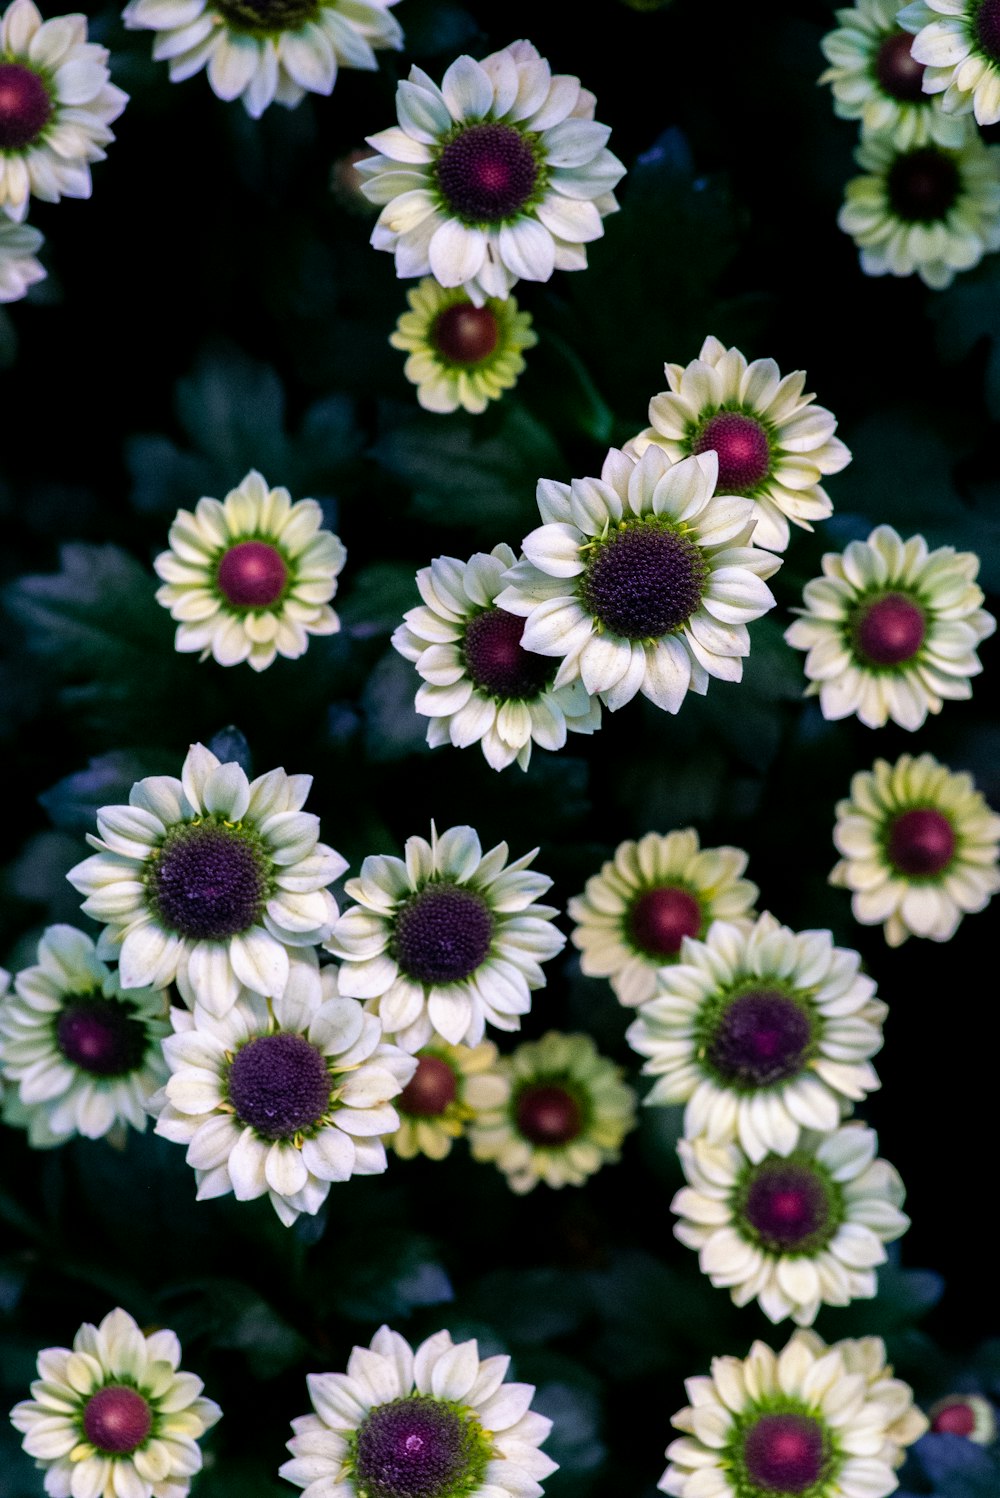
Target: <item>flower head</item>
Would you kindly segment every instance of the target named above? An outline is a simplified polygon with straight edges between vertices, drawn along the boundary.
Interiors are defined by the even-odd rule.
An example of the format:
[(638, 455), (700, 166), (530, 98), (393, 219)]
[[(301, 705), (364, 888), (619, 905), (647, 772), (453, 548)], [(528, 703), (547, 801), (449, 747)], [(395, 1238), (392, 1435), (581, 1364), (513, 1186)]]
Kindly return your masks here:
[(964, 1438), (977, 1445), (991, 1445), (997, 1437), (997, 1422), (995, 1408), (989, 1399), (978, 1393), (954, 1393), (936, 1401), (928, 1410), (931, 1431), (936, 1434), (950, 1434)]
[(278, 654), (294, 660), (306, 652), (309, 635), (327, 635), (339, 631), (339, 619), (329, 604), (337, 589), (337, 578), (347, 556), (339, 537), (321, 528), (322, 512), (316, 500), (306, 499), (293, 504), (286, 489), (269, 490), (263, 477), (254, 469), (223, 501), (202, 497), (194, 512), (179, 510), (169, 532), (170, 549), (157, 557), (153, 566), (164, 583), (155, 596), (179, 623), (175, 643), (178, 652), (200, 652), (203, 661), (211, 654), (220, 665), (231, 666), (246, 661), (256, 672), (266, 669)]
[(914, 60), (924, 66), (922, 86), (925, 93), (940, 96), (944, 113), (962, 115), (973, 111), (977, 124), (988, 125), (1000, 122), (1000, 4), (995, 0), (915, 0), (897, 13), (898, 24), (914, 35), (911, 52)]
[(497, 1048), (491, 1041), (484, 1041), (476, 1046), (451, 1046), (439, 1041), (422, 1048), (416, 1055), (416, 1070), (395, 1103), (400, 1119), (399, 1129), (386, 1141), (399, 1156), (410, 1159), (421, 1153), (432, 1159), (443, 1159), (450, 1153), (452, 1145), (483, 1112), (503, 1105), (509, 1095), (509, 1082), (497, 1065)]
[(0, 212), (0, 305), (21, 299), (32, 285), (45, 278), (47, 273), (36, 257), (43, 243), (43, 236), (35, 228), (23, 223), (15, 223)]
[(397, 651), (415, 664), (424, 683), (416, 693), (416, 710), (429, 718), (427, 740), (433, 747), (449, 742), (460, 748), (479, 742), (488, 763), (497, 771), (515, 762), (527, 770), (533, 743), (553, 751), (565, 745), (567, 730), (590, 734), (600, 726), (600, 705), (578, 681), (555, 689), (556, 664), (549, 657), (526, 650), (521, 642), (526, 623), (518, 614), (508, 612), (495, 602), (516, 556), (503, 542), (488, 553), (477, 553), (467, 562), (442, 556), (417, 573), (417, 582), (424, 604), (408, 611), (391, 639)]
[(462, 287), (477, 307), (490, 298), (506, 298), (518, 280), (548, 281), (555, 269), (585, 269), (587, 243), (603, 236), (602, 218), (618, 208), (612, 192), (626, 170), (606, 148), (610, 129), (593, 121), (595, 98), (572, 76), (554, 74), (529, 41), (518, 41), (478, 62), (463, 54), (447, 69), (440, 88), (417, 66), (396, 89), (398, 124), (367, 139), (380, 154), (359, 166), (369, 200), (383, 207), (371, 239), (375, 248), (393, 251), (399, 277), (431, 274), (444, 287)]
[(202, 1380), (178, 1369), (182, 1350), (174, 1331), (160, 1330), (145, 1337), (131, 1316), (120, 1307), (107, 1314), (99, 1325), (82, 1324), (71, 1348), (49, 1347), (38, 1354), (39, 1379), (31, 1385), (32, 1399), (15, 1405), (10, 1420), (23, 1437), (23, 1447), (45, 1473), (44, 1488), (51, 1498), (119, 1498), (124, 1492), (137, 1498), (183, 1498), (203, 1463), (198, 1440), (222, 1415), (217, 1403), (201, 1396)]
[(438, 835), (432, 823), (431, 842), (417, 836), (407, 839), (403, 859), (371, 855), (363, 862), (360, 878), (347, 881), (346, 892), (356, 903), (341, 916), (326, 947), (341, 959), (340, 992), (365, 999), (367, 1008), (380, 1016), (384, 1030), (411, 1053), (420, 1050), (436, 1035), (451, 1044), (479, 1045), (487, 1022), (507, 1031), (517, 1030), (530, 1007), (530, 992), (545, 984), (541, 963), (558, 954), (566, 940), (553, 924), (557, 909), (534, 902), (552, 886), (550, 878), (529, 869), (538, 849), (507, 865), (508, 846), (502, 842), (484, 855), (477, 833), (469, 826), (453, 827)]
[(778, 569), (780, 559), (750, 544), (754, 529), (753, 502), (744, 498), (714, 495), (717, 463), (713, 452), (675, 463), (653, 445), (637, 460), (611, 448), (599, 478), (574, 479), (571, 485), (541, 479), (536, 493), (543, 524), (523, 540), (524, 558), (508, 571), (497, 605), (526, 618), (522, 642), (526, 650), (561, 659), (553, 684), (558, 688), (578, 680), (614, 711), (640, 693), (671, 714), (678, 711), (689, 689), (704, 695), (711, 677), (739, 682), (750, 643), (746, 625), (775, 605), (764, 580)]
[(505, 390), (512, 388), (525, 367), (522, 351), (537, 344), (529, 313), (519, 311), (515, 297), (490, 298), (477, 307), (461, 289), (445, 289), (429, 276), (407, 292), (410, 310), (401, 314), (389, 343), (409, 354), (405, 367), (406, 378), (417, 387), (417, 401), (427, 410), (448, 414), (460, 408), (477, 415), (484, 411), (490, 401), (500, 398)]
[(294, 1457), (280, 1468), (280, 1475), (315, 1496), (326, 1490), (375, 1498), (541, 1498), (540, 1481), (556, 1470), (556, 1464), (539, 1450), (553, 1423), (530, 1409), (534, 1386), (503, 1382), (510, 1360), (503, 1355), (480, 1359), (476, 1340), (453, 1344), (449, 1331), (439, 1331), (413, 1349), (402, 1336), (383, 1325), (366, 1348), (354, 1347), (345, 1374), (311, 1374), (307, 1380), (314, 1413), (293, 1420), (294, 1437), (287, 1444)]
[(749, 914), (759, 892), (756, 885), (740, 877), (747, 866), (747, 853), (732, 846), (700, 849), (697, 831), (691, 827), (664, 835), (650, 832), (638, 841), (623, 841), (601, 871), (588, 880), (584, 894), (572, 898), (567, 911), (576, 924), (571, 940), (581, 950), (581, 969), (587, 976), (608, 978), (621, 1004), (635, 1007), (654, 996), (658, 968), (679, 960), (684, 936), (703, 938), (715, 919), (738, 921)]
[(101, 955), (119, 954), (122, 985), (162, 987), (175, 980), (185, 1000), (222, 1016), (246, 990), (272, 997), (280, 996), (288, 979), (290, 950), (312, 946), (330, 934), (338, 909), (326, 886), (346, 869), (346, 860), (318, 840), (319, 818), (302, 811), (312, 778), (275, 769), (250, 782), (237, 763), (222, 764), (206, 747), (196, 743), (185, 758), (180, 780), (165, 775), (145, 778), (132, 787), (128, 806), (102, 807), (96, 815), (100, 837), (87, 836), (98, 853), (69, 870), (68, 879), (84, 895), (83, 912), (107, 923), (97, 948)]
[(927, 753), (917, 757), (903, 755), (893, 764), (877, 759), (872, 771), (857, 772), (851, 780), (851, 797), (837, 804), (834, 844), (842, 856), (830, 875), (830, 883), (851, 889), (853, 918), (865, 925), (884, 923), (885, 940), (896, 947), (912, 934), (940, 941), (950, 940), (965, 914), (983, 910), (1000, 887), (1000, 817), (993, 813), (967, 773), (954, 774)]

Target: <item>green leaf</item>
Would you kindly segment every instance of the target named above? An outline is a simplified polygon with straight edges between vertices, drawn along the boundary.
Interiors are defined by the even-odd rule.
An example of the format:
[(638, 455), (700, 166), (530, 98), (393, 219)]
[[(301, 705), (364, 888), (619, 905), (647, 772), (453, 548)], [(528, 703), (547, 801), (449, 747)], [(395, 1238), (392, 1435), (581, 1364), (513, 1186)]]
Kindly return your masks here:
[(430, 752), (426, 743), (427, 719), (416, 713), (414, 701), (420, 679), (411, 663), (390, 649), (374, 668), (367, 681), (362, 696), (365, 750), (370, 760), (379, 763), (400, 759), (412, 754)]
[(38, 799), (55, 827), (68, 832), (84, 833), (94, 831), (96, 810), (102, 806), (127, 804), (132, 787), (136, 781), (150, 775), (176, 772), (176, 758), (162, 751), (117, 750), (91, 759), (86, 769), (72, 773), (41, 794)]
[(402, 622), (404, 612), (419, 602), (415, 579), (415, 570), (411, 564), (396, 562), (374, 562), (354, 575), (350, 590), (339, 609), (343, 628), (352, 638), (363, 639), (390, 633)]

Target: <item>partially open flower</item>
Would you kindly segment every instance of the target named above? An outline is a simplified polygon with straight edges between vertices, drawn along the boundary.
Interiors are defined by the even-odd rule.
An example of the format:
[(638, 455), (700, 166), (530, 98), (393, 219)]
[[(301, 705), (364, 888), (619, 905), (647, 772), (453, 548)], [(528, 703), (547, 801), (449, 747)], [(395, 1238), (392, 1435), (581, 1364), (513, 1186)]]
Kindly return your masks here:
[(451, 1046), (439, 1041), (422, 1048), (417, 1054), (415, 1072), (395, 1102), (400, 1121), (399, 1128), (386, 1141), (399, 1156), (409, 1159), (421, 1154), (433, 1159), (444, 1159), (450, 1152), (453, 1144), (483, 1112), (501, 1106), (509, 1096), (509, 1082), (497, 1066), (498, 1055), (496, 1045), (486, 1040), (475, 1046)]
[(529, 313), (519, 311), (516, 298), (490, 298), (477, 307), (461, 289), (446, 290), (432, 278), (425, 278), (407, 293), (410, 310), (401, 315), (389, 341), (395, 347), (409, 352), (405, 367), (406, 378), (417, 387), (417, 401), (427, 410), (448, 414), (460, 408), (480, 415), (489, 404), (515, 385), (525, 366), (522, 351), (537, 344)]
[(978, 1445), (991, 1445), (997, 1437), (997, 1424), (995, 1408), (989, 1399), (978, 1393), (955, 1393), (936, 1401), (928, 1410), (931, 1431), (937, 1434), (949, 1434), (964, 1438)]

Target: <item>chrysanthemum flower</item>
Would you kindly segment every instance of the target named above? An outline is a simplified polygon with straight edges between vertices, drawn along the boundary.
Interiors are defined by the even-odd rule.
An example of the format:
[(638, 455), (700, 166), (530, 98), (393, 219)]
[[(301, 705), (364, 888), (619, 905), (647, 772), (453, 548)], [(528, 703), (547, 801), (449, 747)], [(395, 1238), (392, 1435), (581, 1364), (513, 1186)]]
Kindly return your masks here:
[(557, 909), (534, 902), (550, 888), (552, 879), (529, 868), (538, 849), (507, 865), (508, 846), (502, 842), (483, 855), (479, 837), (470, 826), (455, 826), (438, 835), (432, 823), (431, 842), (416, 836), (407, 839), (403, 858), (373, 855), (364, 860), (359, 878), (346, 882), (346, 893), (356, 903), (338, 921), (326, 948), (341, 959), (340, 992), (366, 1000), (366, 1008), (380, 1016), (384, 1030), (409, 1052), (419, 1051), (436, 1035), (451, 1044), (479, 1045), (487, 1022), (513, 1032), (530, 1008), (530, 992), (545, 985), (541, 964), (561, 951), (566, 939), (553, 924)]
[(854, 714), (869, 727), (882, 727), (889, 719), (912, 732), (922, 726), (928, 713), (939, 713), (945, 700), (971, 697), (970, 677), (982, 671), (975, 647), (997, 628), (994, 617), (981, 608), (984, 595), (975, 582), (980, 558), (948, 546), (929, 551), (922, 535), (904, 541), (890, 525), (873, 530), (866, 541), (852, 541), (843, 553), (828, 553), (822, 560), (824, 578), (809, 581), (804, 590), (803, 617), (790, 626), (784, 637), (792, 647), (808, 651), (804, 669), (811, 682), (805, 695), (819, 695), (824, 718), (836, 720)]
[(884, 936), (889, 946), (900, 946), (911, 934), (945, 942), (955, 934), (964, 914), (983, 910), (1000, 887), (1000, 816), (993, 813), (967, 773), (955, 774), (927, 753), (916, 758), (904, 754), (893, 764), (877, 759), (872, 771), (856, 772), (851, 781), (851, 797), (837, 803), (834, 842), (842, 857), (830, 875), (830, 884), (851, 889), (853, 918), (865, 925), (884, 923)]
[(973, 112), (978, 125), (988, 125), (1000, 122), (1000, 4), (995, 0), (915, 0), (897, 13), (897, 23), (914, 35), (911, 55), (925, 68), (921, 86), (927, 94), (942, 95), (942, 107), (949, 115)]
[(254, 994), (240, 1001), (220, 1020), (196, 1005), (193, 1012), (171, 1010), (175, 1033), (163, 1043), (171, 1076), (153, 1102), (157, 1134), (187, 1146), (187, 1161), (195, 1170), (200, 1201), (232, 1192), (241, 1202), (266, 1195), (286, 1227), (302, 1213), (315, 1214), (326, 1199), (332, 1182), (384, 1171), (388, 1162), (380, 1136), (396, 1131), (400, 1120), (390, 1100), (399, 1094), (415, 1072), (414, 1058), (383, 1040), (381, 1024), (356, 1001), (338, 995), (336, 968), (318, 969), (309, 961), (294, 961), (284, 994), (270, 1002)]
[(196, 743), (186, 756), (180, 780), (165, 775), (145, 778), (132, 787), (128, 806), (103, 807), (96, 814), (100, 838), (88, 834), (88, 843), (101, 851), (69, 870), (68, 879), (84, 895), (83, 912), (107, 924), (97, 948), (101, 956), (119, 955), (121, 981), (126, 988), (161, 987), (176, 980), (185, 1000), (222, 1016), (240, 996), (241, 985), (256, 993), (277, 998), (287, 983), (290, 950), (314, 945), (329, 936), (339, 911), (326, 886), (347, 868), (345, 859), (318, 840), (319, 818), (301, 811), (313, 778), (274, 769), (251, 782), (236, 763), (223, 763), (206, 747)]
[(746, 625), (775, 605), (764, 580), (778, 570), (780, 559), (750, 544), (754, 528), (752, 500), (714, 494), (718, 461), (712, 451), (674, 464), (659, 447), (649, 446), (639, 461), (611, 448), (598, 478), (575, 480), (569, 485), (541, 479), (536, 496), (544, 524), (523, 539), (524, 557), (506, 575), (507, 585), (495, 600), (500, 607), (527, 618), (521, 643), (531, 652), (562, 658), (553, 684), (558, 688), (577, 680), (615, 711), (641, 692), (663, 710), (676, 714), (689, 690), (704, 695), (711, 677), (739, 682), (750, 642)]
[(852, 236), (859, 248), (861, 269), (868, 275), (918, 276), (933, 290), (949, 287), (956, 273), (977, 266), (985, 253), (1000, 248), (1000, 146), (986, 146), (968, 124), (963, 145), (952, 150), (932, 143), (916, 149), (901, 150), (888, 136), (868, 137), (856, 151), (856, 160), (867, 174), (849, 180), (838, 219), (839, 227)]
[(286, 488), (269, 490), (264, 478), (254, 469), (223, 501), (202, 497), (193, 513), (180, 509), (169, 531), (170, 549), (157, 557), (153, 566), (164, 582), (155, 597), (179, 622), (174, 645), (181, 652), (200, 652), (203, 661), (211, 654), (220, 665), (231, 666), (244, 661), (260, 672), (273, 662), (277, 653), (292, 660), (306, 652), (309, 635), (329, 635), (340, 630), (339, 619), (329, 604), (337, 589), (337, 579), (347, 556), (339, 537), (322, 528), (322, 509), (312, 498), (293, 504)]
[(858, 953), (834, 947), (830, 931), (793, 932), (764, 912), (750, 928), (716, 920), (703, 942), (684, 937), (679, 964), (661, 969), (656, 996), (641, 1007), (626, 1036), (633, 1049), (649, 1058), (642, 1070), (658, 1079), (645, 1101), (652, 1105), (685, 1103), (684, 1133), (689, 1138), (704, 1134), (712, 1145), (737, 1140), (754, 1164), (770, 1153), (788, 1157), (798, 1146), (803, 1129), (831, 1132), (855, 1103), (880, 1085), (869, 1058), (881, 1048), (886, 1005), (875, 998), (875, 982), (861, 973)]
[(80, 13), (43, 20), (32, 0), (14, 0), (0, 19), (0, 209), (17, 221), (24, 219), (30, 195), (52, 203), (61, 197), (88, 198), (91, 192), (90, 163), (105, 159), (103, 147), (115, 138), (109, 125), (123, 112), (128, 96), (109, 81), (108, 49), (87, 41), (87, 19)]
[(605, 1164), (617, 1162), (624, 1137), (635, 1125), (636, 1098), (632, 1089), (622, 1081), (622, 1068), (599, 1054), (590, 1035), (549, 1032), (538, 1041), (520, 1045), (511, 1055), (500, 1058), (499, 1069), (509, 1084), (509, 1095), (501, 1105), (479, 1116), (469, 1131), (474, 1159), (493, 1162), (505, 1173), (510, 1188), (518, 1194), (526, 1194), (541, 1182), (553, 1187), (582, 1184)]
[(454, 1345), (449, 1331), (439, 1331), (413, 1349), (401, 1335), (382, 1325), (368, 1348), (354, 1347), (345, 1373), (309, 1374), (307, 1382), (314, 1413), (293, 1420), (294, 1437), (287, 1443), (294, 1456), (280, 1468), (280, 1474), (312, 1498), (416, 1498), (541, 1498), (540, 1481), (556, 1470), (556, 1464), (539, 1450), (553, 1423), (530, 1409), (535, 1386), (503, 1382), (510, 1359), (502, 1354), (481, 1360), (475, 1339)]
[(401, 1119), (399, 1129), (386, 1141), (399, 1156), (409, 1159), (421, 1154), (433, 1159), (443, 1159), (450, 1153), (454, 1140), (465, 1134), (470, 1123), (486, 1110), (501, 1107), (509, 1095), (509, 1082), (497, 1067), (497, 1047), (491, 1042), (485, 1041), (476, 1046), (451, 1046), (440, 1042), (422, 1048), (417, 1055), (417, 1070), (394, 1103)]
[(931, 1431), (937, 1434), (950, 1434), (959, 1436), (979, 1445), (991, 1445), (997, 1437), (996, 1413), (992, 1402), (979, 1393), (955, 1393), (936, 1401), (928, 1410)]
[(330, 95), (341, 67), (377, 70), (376, 49), (402, 49), (403, 35), (397, 20), (387, 12), (398, 0), (131, 0), (122, 16), (128, 28), (156, 31), (153, 58), (168, 61), (170, 81), (180, 83), (206, 67), (210, 86), (218, 98), (229, 101), (240, 97), (248, 114), (257, 119), (273, 101), (294, 108), (308, 92)]
[(963, 123), (942, 109), (940, 101), (923, 90), (924, 66), (911, 55), (912, 36), (900, 26), (898, 0), (857, 0), (853, 8), (836, 11), (839, 27), (822, 38), (821, 47), (830, 65), (818, 81), (832, 84), (835, 112), (839, 118), (860, 119), (864, 134), (886, 133), (904, 150), (922, 146), (932, 141), (951, 147), (960, 146), (964, 137)]
[(800, 1325), (811, 1325), (822, 1303), (842, 1306), (857, 1298), (873, 1298), (877, 1292), (875, 1267), (886, 1260), (883, 1244), (902, 1236), (910, 1221), (900, 1209), (905, 1195), (901, 1178), (889, 1163), (876, 1158), (877, 1135), (859, 1123), (850, 1123), (826, 1135), (807, 1131), (791, 1156), (769, 1155), (754, 1164), (736, 1143), (713, 1145), (703, 1138), (679, 1141), (678, 1152), (688, 1185), (678, 1192), (671, 1205), (680, 1218), (673, 1230), (680, 1242), (699, 1252), (700, 1267), (716, 1287), (730, 1288), (734, 1303), (741, 1307), (755, 1298), (773, 1323), (790, 1317)]
[(601, 871), (587, 881), (585, 893), (570, 900), (567, 913), (577, 923), (571, 939), (581, 952), (581, 970), (590, 977), (607, 977), (621, 1004), (636, 1007), (653, 996), (659, 967), (678, 961), (684, 936), (703, 938), (715, 918), (736, 921), (749, 914), (759, 892), (756, 884), (741, 878), (747, 864), (747, 853), (730, 846), (700, 850), (697, 831), (690, 827), (667, 834), (648, 833), (637, 842), (623, 841)]
[(424, 683), (416, 693), (415, 710), (430, 718), (426, 740), (434, 747), (450, 742), (460, 748), (479, 742), (487, 762), (499, 771), (515, 761), (526, 770), (534, 743), (553, 751), (565, 745), (567, 730), (590, 734), (600, 726), (600, 705), (578, 681), (559, 688), (553, 686), (557, 665), (551, 658), (531, 652), (520, 643), (526, 626), (523, 618), (496, 605), (506, 574), (517, 560), (511, 548), (502, 542), (489, 553), (477, 553), (467, 562), (443, 556), (417, 573), (417, 584), (425, 604), (409, 610), (391, 638), (396, 651), (414, 663)]
[(748, 364), (742, 353), (709, 335), (696, 359), (686, 366), (665, 364), (669, 390), (653, 397), (648, 408), (651, 425), (630, 442), (625, 451), (640, 457), (654, 443), (675, 462), (693, 454), (715, 452), (718, 460), (718, 492), (751, 499), (750, 514), (758, 522), (752, 538), (756, 546), (784, 552), (789, 540), (789, 521), (811, 531), (811, 522), (829, 517), (833, 505), (820, 484), (821, 477), (841, 471), (850, 461), (850, 452), (834, 434), (838, 422), (829, 410), (816, 406), (812, 394), (804, 394), (805, 371), (796, 371), (784, 377), (771, 358)]
[(513, 387), (526, 366), (521, 351), (537, 344), (530, 313), (519, 311), (515, 297), (489, 299), (477, 307), (461, 289), (445, 289), (429, 276), (407, 292), (410, 310), (401, 314), (389, 342), (409, 354), (404, 371), (407, 379), (417, 387), (418, 404), (430, 411), (449, 414), (460, 408), (477, 415), (486, 410), (488, 403)]
[(691, 1405), (673, 1417), (673, 1425), (684, 1434), (667, 1448), (669, 1464), (657, 1486), (676, 1498), (805, 1498), (885, 1498), (898, 1487), (894, 1469), (902, 1464), (906, 1447), (927, 1430), (927, 1419), (914, 1407), (911, 1387), (891, 1376), (882, 1339), (846, 1340), (827, 1346), (814, 1333), (798, 1330), (778, 1356), (762, 1342), (754, 1342), (747, 1359), (713, 1358), (710, 1375), (687, 1379), (685, 1386)]
[(13, 1086), (5, 1098), (4, 1121), (28, 1128), (31, 1145), (41, 1147), (59, 1144), (76, 1134), (89, 1138), (124, 1135), (127, 1124), (142, 1132), (146, 1123), (146, 1103), (167, 1075), (159, 1044), (170, 1028), (166, 1021), (167, 998), (161, 989), (122, 989), (118, 976), (98, 958), (92, 938), (71, 926), (60, 924), (48, 927), (38, 945), (38, 964), (23, 970), (15, 979), (15, 992), (0, 1005), (0, 1071)]
[(44, 241), (39, 231), (24, 223), (14, 223), (0, 212), (0, 304), (16, 301), (23, 297), (31, 286), (46, 277), (47, 272), (36, 257)]
[(32, 1399), (17, 1404), (11, 1412), (12, 1424), (24, 1435), (23, 1447), (44, 1473), (44, 1489), (53, 1498), (183, 1498), (203, 1463), (198, 1439), (222, 1417), (218, 1404), (200, 1395), (204, 1384), (197, 1376), (179, 1370), (181, 1347), (173, 1330), (159, 1330), (145, 1337), (131, 1316), (120, 1307), (107, 1314), (98, 1327), (84, 1322), (74, 1338), (73, 1349), (53, 1347), (38, 1353), (39, 1379), (31, 1385)]
[(383, 206), (371, 240), (375, 248), (393, 251), (399, 277), (430, 274), (444, 287), (462, 287), (477, 306), (489, 298), (506, 298), (518, 280), (547, 281), (554, 271), (586, 268), (586, 244), (603, 236), (603, 217), (618, 209), (613, 191), (626, 169), (605, 147), (611, 131), (593, 120), (596, 99), (570, 75), (554, 75), (531, 43), (520, 40), (478, 62), (463, 54), (447, 69), (440, 88), (417, 66), (396, 89), (398, 125), (367, 138), (380, 154), (359, 166), (369, 201)]

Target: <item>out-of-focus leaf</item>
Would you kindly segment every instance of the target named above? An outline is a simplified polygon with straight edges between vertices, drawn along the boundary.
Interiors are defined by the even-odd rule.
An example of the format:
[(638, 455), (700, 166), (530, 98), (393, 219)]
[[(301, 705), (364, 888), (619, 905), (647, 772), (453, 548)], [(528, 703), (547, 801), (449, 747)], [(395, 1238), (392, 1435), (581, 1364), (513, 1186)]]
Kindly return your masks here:
[(389, 633), (402, 621), (404, 612), (419, 602), (414, 569), (410, 564), (393, 562), (376, 562), (363, 569), (353, 578), (350, 592), (338, 609), (344, 629), (352, 638), (363, 639)]
[(922, 1438), (915, 1449), (915, 1454), (940, 1498), (995, 1498), (1000, 1488), (1000, 1462), (994, 1452), (957, 1435), (930, 1433)]
[(391, 649), (373, 669), (365, 686), (362, 701), (365, 723), (365, 751), (374, 762), (383, 762), (399, 759), (411, 754), (429, 752), (426, 742), (427, 719), (417, 714), (413, 702), (420, 681), (412, 664)]
[(135, 783), (146, 776), (176, 772), (176, 763), (171, 755), (155, 750), (117, 750), (91, 759), (86, 769), (73, 773), (39, 795), (39, 800), (56, 828), (68, 832), (82, 833), (94, 831), (95, 815), (100, 806), (128, 804), (130, 790)]
[(215, 733), (209, 740), (207, 746), (223, 763), (236, 762), (249, 778), (253, 775), (251, 750), (246, 737), (236, 725), (231, 724)]
[(186, 1303), (186, 1314), (189, 1320), (195, 1311), (200, 1323), (199, 1328), (215, 1346), (242, 1352), (255, 1377), (272, 1378), (303, 1357), (307, 1349), (306, 1339), (278, 1313), (275, 1308), (247, 1285), (234, 1279), (210, 1278), (186, 1281), (170, 1287), (171, 1299)]

